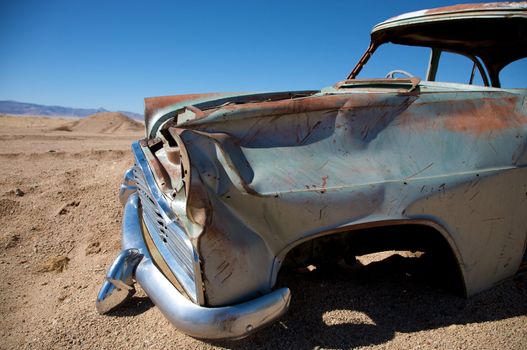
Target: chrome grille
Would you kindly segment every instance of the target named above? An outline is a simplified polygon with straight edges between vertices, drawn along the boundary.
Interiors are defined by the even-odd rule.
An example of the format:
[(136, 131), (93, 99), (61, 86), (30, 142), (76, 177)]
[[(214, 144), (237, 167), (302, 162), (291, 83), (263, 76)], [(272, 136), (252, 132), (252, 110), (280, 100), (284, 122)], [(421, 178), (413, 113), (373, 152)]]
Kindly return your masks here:
[(194, 267), (194, 251), (189, 239), (184, 232), (174, 221), (170, 220), (166, 212), (155, 200), (156, 196), (153, 195), (152, 190), (158, 192), (158, 190), (149, 187), (142, 169), (137, 165), (133, 167), (134, 180), (137, 185), (137, 190), (143, 211), (143, 219), (153, 241), (167, 264), (189, 296), (196, 301), (196, 285)]

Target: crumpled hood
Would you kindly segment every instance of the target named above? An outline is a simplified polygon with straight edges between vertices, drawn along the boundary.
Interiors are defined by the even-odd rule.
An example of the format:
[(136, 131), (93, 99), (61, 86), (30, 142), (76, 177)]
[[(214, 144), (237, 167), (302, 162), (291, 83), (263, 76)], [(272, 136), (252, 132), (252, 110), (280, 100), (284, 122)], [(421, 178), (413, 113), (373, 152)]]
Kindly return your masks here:
[(154, 126), (158, 124), (160, 118), (171, 111), (177, 110), (187, 105), (230, 95), (226, 93), (203, 93), (199, 94), (195, 94), (187, 94), (167, 96), (151, 97), (144, 99), (144, 116), (146, 132), (146, 136), (150, 138), (150, 133)]
[(287, 99), (292, 99), (298, 97), (308, 96), (320, 92), (317, 90), (310, 90), (306, 91), (267, 92), (259, 93), (239, 93), (215, 93), (193, 94), (145, 98), (145, 118), (146, 134), (147, 138), (151, 138), (155, 137), (155, 133), (161, 124), (174, 117), (184, 108), (190, 106), (196, 106), (195, 110), (204, 110), (225, 105), (234, 105), (254, 102), (273, 101)]

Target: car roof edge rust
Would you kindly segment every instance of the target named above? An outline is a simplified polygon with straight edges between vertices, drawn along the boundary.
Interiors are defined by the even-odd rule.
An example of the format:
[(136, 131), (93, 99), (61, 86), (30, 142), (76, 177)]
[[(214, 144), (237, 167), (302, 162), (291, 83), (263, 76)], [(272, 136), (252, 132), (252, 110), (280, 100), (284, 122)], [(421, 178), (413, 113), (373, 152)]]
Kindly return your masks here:
[(403, 14), (389, 19), (374, 26), (371, 32), (371, 41), (367, 50), (348, 76), (348, 80), (356, 78), (368, 60), (378, 47), (386, 43), (414, 46), (429, 47), (479, 58), (488, 71), (493, 86), (500, 87), (499, 71), (512, 62), (527, 57), (527, 2), (513, 2), (475, 4), (466, 4), (429, 9)]
[(390, 28), (405, 27), (409, 25), (424, 23), (440, 20), (459, 20), (467, 18), (510, 18), (515, 16), (527, 18), (527, 2), (501, 2), (497, 3), (467, 4), (448, 6), (430, 9), (426, 9), (407, 13), (392, 17), (374, 26), (371, 33), (372, 35), (376, 33)]

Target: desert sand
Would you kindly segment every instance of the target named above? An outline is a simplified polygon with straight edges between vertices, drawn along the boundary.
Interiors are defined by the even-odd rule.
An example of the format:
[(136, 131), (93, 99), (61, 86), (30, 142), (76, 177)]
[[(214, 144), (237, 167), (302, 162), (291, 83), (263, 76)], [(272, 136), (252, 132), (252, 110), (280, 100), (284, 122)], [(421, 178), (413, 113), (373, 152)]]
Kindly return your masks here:
[(109, 113), (84, 119), (0, 116), (0, 295), (0, 349), (144, 349), (207, 349), (220, 348), (243, 349), (302, 349), (313, 348), (430, 349), (525, 349), (527, 345), (527, 277), (519, 275), (470, 299), (464, 299), (446, 290), (425, 271), (420, 257), (387, 254), (385, 259), (363, 260), (363, 267), (329, 273), (282, 272), (277, 284), (290, 287), (292, 294), (291, 309), (280, 321), (243, 340), (235, 341), (207, 342), (188, 337), (171, 326), (139, 287), (136, 296), (121, 309), (105, 316), (98, 315), (95, 309), (95, 299), (107, 269), (120, 248), (120, 226), (122, 211), (117, 195), (123, 172), (132, 165), (130, 142), (143, 137), (142, 125), (119, 115)]

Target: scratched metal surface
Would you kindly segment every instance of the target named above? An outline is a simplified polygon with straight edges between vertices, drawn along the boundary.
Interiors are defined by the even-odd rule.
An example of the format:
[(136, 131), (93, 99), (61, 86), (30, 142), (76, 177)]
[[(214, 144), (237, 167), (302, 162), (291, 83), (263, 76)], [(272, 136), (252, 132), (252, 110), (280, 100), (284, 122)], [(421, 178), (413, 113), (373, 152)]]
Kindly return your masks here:
[(192, 170), (192, 187), (199, 188), (202, 197), (197, 205), (188, 197), (188, 207), (203, 207), (208, 218), (202, 222), (202, 229), (193, 241), (200, 253), (204, 285), (209, 305), (223, 305), (242, 301), (267, 292), (272, 288), (281, 262), (288, 251), (300, 242), (323, 234), (371, 224), (402, 222), (428, 224), (439, 230), (449, 242), (459, 261), (468, 295), (489, 287), (514, 273), (520, 263), (526, 239), (527, 213), (527, 101), (525, 93), (489, 88), (479, 88), (427, 82), (406, 90), (390, 81), (384, 88), (363, 86), (351, 88), (341, 84), (308, 97), (237, 104), (223, 104), (219, 107), (200, 110), (200, 103), (194, 106), (200, 117), (175, 125), (169, 130), (183, 142)]
[[(431, 226), (443, 235), (458, 260), (468, 296), (496, 284), (516, 272), (525, 249), (527, 229), (527, 105), (526, 90), (500, 90), (499, 72), (506, 64), (527, 55), (525, 42), (526, 2), (515, 3), (467, 4), (420, 11), (392, 18), (374, 27), (369, 48), (345, 81), (320, 91), (262, 93), (196, 94), (145, 99), (145, 115), (148, 143), (153, 150), (152, 158), (157, 176), (178, 188), (164, 188), (166, 194), (172, 197), (172, 206), (199, 253), (207, 304), (213, 306), (232, 304), (269, 292), (287, 252), (298, 244), (321, 235), (370, 226), (412, 223)], [(354, 79), (377, 47), (385, 42), (432, 47), (463, 54), (483, 62), (493, 88), (423, 81), (418, 78), (362, 81)]]

